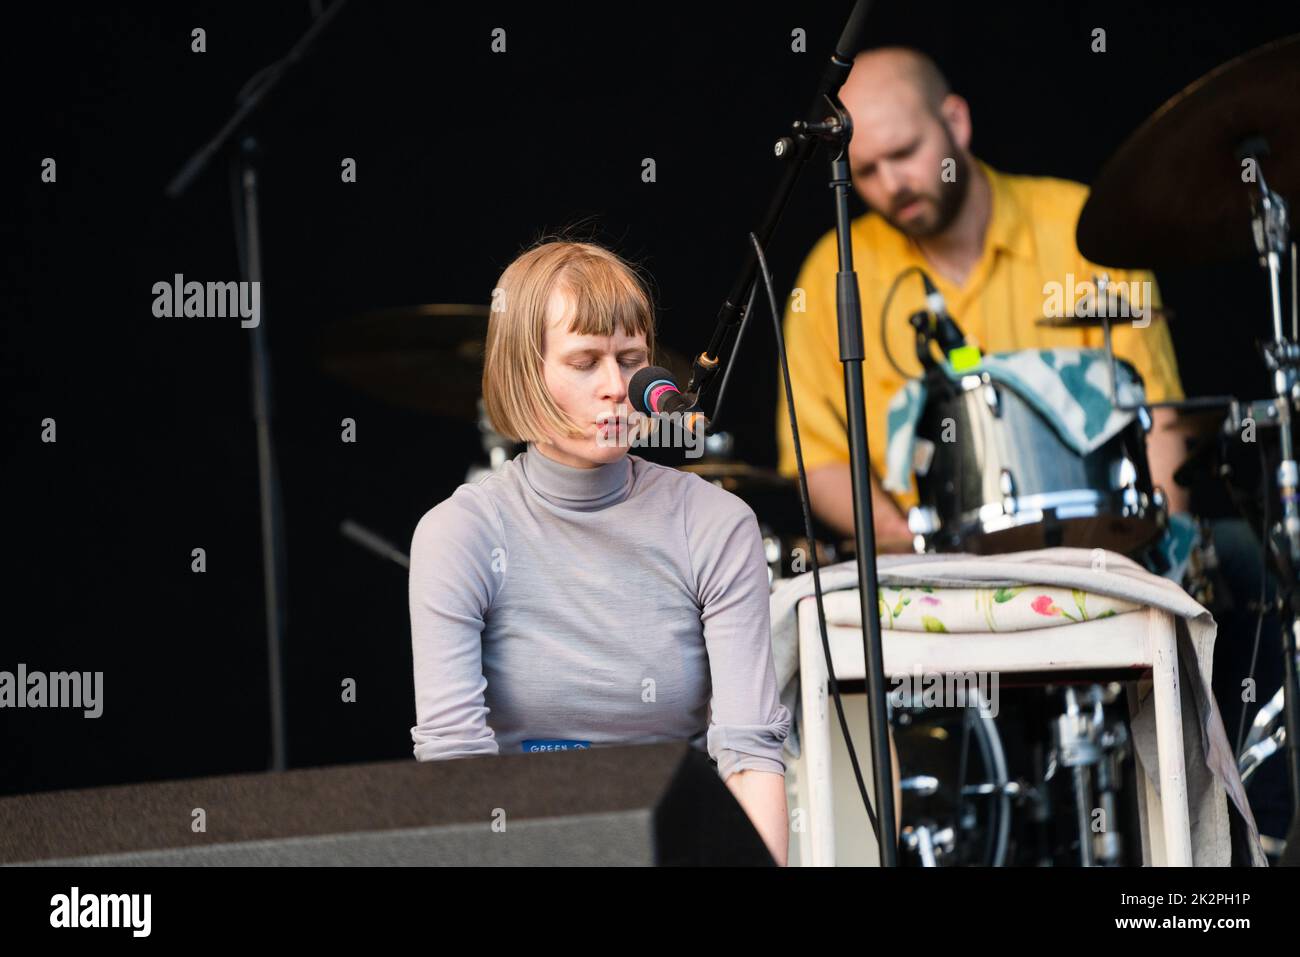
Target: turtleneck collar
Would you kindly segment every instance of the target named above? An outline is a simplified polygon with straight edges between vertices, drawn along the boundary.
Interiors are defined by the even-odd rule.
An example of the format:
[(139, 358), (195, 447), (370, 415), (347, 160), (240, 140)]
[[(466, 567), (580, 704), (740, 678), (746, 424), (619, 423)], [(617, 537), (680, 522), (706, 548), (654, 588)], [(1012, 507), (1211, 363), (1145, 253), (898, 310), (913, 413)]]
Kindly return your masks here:
[(555, 506), (578, 511), (595, 511), (623, 501), (630, 493), (633, 480), (632, 462), (627, 455), (615, 461), (590, 468), (579, 468), (557, 462), (538, 450), (535, 443), (529, 443), (524, 454), (519, 457), (527, 483), (541, 496)]

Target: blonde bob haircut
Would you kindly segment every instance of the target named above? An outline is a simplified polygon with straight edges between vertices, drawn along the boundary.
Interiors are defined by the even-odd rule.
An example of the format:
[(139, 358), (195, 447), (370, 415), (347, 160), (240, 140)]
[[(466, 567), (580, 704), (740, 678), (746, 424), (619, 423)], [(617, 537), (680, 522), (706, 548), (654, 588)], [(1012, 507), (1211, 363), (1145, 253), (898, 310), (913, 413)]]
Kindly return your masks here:
[(548, 442), (550, 436), (580, 437), (585, 431), (558, 407), (545, 384), (543, 352), (548, 306), (556, 290), (566, 294), (574, 310), (568, 330), (581, 335), (612, 336), (616, 331), (631, 336), (644, 333), (650, 364), (654, 363), (655, 336), (653, 307), (649, 289), (635, 268), (610, 250), (587, 242), (553, 241), (537, 245), (520, 255), (503, 272), (493, 293), (486, 340), (482, 388), (485, 410), (495, 432), (519, 442)]

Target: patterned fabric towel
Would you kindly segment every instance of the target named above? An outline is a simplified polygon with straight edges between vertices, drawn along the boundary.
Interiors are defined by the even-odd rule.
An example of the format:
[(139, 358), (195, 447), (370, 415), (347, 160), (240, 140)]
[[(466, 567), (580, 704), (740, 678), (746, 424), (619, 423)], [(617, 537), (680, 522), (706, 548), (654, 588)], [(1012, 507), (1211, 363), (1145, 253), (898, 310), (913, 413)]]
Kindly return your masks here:
[[(878, 594), (881, 627), (885, 630), (942, 633), (993, 633), (1031, 630), (1105, 618), (1138, 610), (1141, 606), (1125, 600), (1069, 588), (1021, 585), (1012, 587), (988, 588), (879, 587)], [(840, 605), (834, 617), (837, 624), (860, 626), (860, 609), (855, 592), (834, 592), (836, 598), (852, 595), (853, 600)], [(828, 606), (828, 619), (833, 613)]]

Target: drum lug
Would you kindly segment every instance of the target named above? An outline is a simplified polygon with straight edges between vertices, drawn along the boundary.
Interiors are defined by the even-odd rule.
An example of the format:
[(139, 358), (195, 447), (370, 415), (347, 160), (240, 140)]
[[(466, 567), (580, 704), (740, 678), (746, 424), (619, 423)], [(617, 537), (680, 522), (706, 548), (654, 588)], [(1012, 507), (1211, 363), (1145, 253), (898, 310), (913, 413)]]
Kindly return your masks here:
[(1115, 465), (1114, 486), (1120, 493), (1120, 513), (1122, 517), (1140, 517), (1146, 506), (1145, 497), (1137, 487), (1137, 470), (1133, 462), (1127, 457), (1123, 457)]
[(1157, 527), (1164, 530), (1167, 520), (1167, 507), (1168, 503), (1165, 494), (1160, 486), (1154, 486), (1151, 496), (1151, 502), (1155, 516)]
[(1121, 490), (1136, 490), (1138, 475), (1136, 466), (1126, 455), (1115, 464), (1114, 487)]
[(985, 380), (983, 384), (983, 393), (985, 401), (995, 417), (1001, 417), (1001, 408), (1000, 397), (996, 388), (985, 374)]
[(1137, 417), (1143, 429), (1144, 433), (1150, 433), (1153, 427), (1153, 420), (1148, 410), (1145, 406), (1141, 406), (1136, 410)]
[(1018, 509), (1016, 498), (1016, 490), (1014, 478), (1011, 472), (1005, 468), (1000, 471), (999, 480), (999, 490), (1002, 497), (1002, 510), (1005, 515), (1014, 515)]
[(931, 506), (913, 506), (909, 511), (907, 519), (908, 526), (913, 535), (928, 536), (938, 531), (940, 525), (936, 509)]

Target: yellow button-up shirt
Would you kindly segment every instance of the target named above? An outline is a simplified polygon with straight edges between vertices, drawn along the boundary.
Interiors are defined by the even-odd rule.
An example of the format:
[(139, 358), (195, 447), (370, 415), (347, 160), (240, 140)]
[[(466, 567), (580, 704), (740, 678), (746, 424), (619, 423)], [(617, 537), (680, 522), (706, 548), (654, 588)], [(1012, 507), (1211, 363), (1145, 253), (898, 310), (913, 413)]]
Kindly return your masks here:
[[(1101, 328), (1053, 328), (1034, 324), (1037, 318), (1070, 310), (1081, 293), (1081, 285), (1105, 273), (1110, 283), (1137, 283), (1121, 287), (1132, 306), (1160, 303), (1158, 289), (1150, 272), (1108, 269), (1087, 261), (1075, 246), (1075, 227), (1089, 190), (1081, 184), (1058, 179), (1003, 174), (980, 162), (991, 188), (992, 211), (980, 259), (960, 288), (944, 278), (927, 262), (914, 242), (872, 212), (851, 223), (852, 244), (861, 300), (865, 358), (863, 370), (868, 439), (873, 473), (885, 474), (887, 406), (905, 380), (889, 363), (882, 345), (882, 307), (893, 280), (908, 266), (921, 266), (932, 279), (969, 342), (986, 353), (1057, 347), (1103, 347)], [(843, 370), (840, 361), (835, 297), (836, 239), (833, 229), (818, 241), (801, 267), (784, 319), (784, 333), (805, 468), (849, 462)], [(1183, 398), (1174, 351), (1165, 320), (1150, 315), (1146, 327), (1112, 324), (1114, 354), (1131, 362), (1144, 380), (1148, 402)], [(926, 306), (921, 278), (912, 273), (898, 285), (883, 323), (890, 355), (909, 377), (921, 375), (909, 316)], [(780, 473), (793, 477), (796, 469), (783, 385), (778, 382), (777, 431)], [(907, 494), (893, 496), (904, 509), (916, 503), (915, 488)]]

